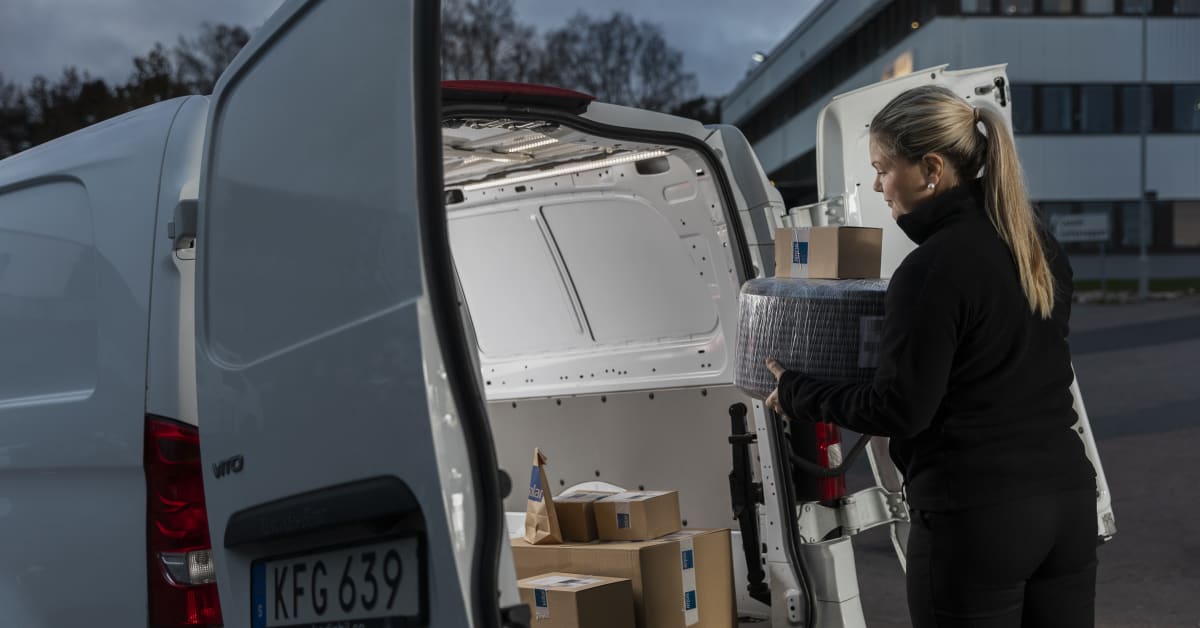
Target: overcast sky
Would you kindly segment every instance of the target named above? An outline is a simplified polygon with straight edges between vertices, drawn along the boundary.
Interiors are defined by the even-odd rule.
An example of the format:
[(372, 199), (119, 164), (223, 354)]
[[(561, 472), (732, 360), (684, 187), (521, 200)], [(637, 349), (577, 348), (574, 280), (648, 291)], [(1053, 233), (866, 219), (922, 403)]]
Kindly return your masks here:
[[(25, 83), (37, 73), (56, 77), (66, 65), (74, 65), (96, 76), (115, 81), (125, 80), (132, 70), (131, 57), (145, 53), (157, 40), (169, 46), (181, 35), (193, 37), (204, 21), (240, 24), (249, 28), (258, 27), (279, 4), (281, 0), (0, 0), (0, 73), (8, 80)], [(769, 51), (817, 4), (817, 0), (656, 0), (515, 0), (518, 19), (534, 26), (541, 32), (555, 28), (580, 9), (595, 17), (606, 17), (614, 10), (626, 11), (639, 20), (661, 24), (669, 43), (684, 52), (685, 67), (697, 76), (701, 93), (720, 96), (733, 87), (752, 64), (751, 56), (756, 50)]]

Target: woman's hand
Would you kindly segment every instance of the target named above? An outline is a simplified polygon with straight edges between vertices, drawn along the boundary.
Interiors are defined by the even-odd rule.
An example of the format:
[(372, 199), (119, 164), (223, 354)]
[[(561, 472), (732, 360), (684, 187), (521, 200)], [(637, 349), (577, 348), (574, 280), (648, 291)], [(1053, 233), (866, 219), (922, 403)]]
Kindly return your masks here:
[[(766, 406), (774, 411), (781, 416), (786, 416), (779, 402), (779, 391), (777, 386), (765, 401)], [(786, 370), (777, 359), (769, 358), (766, 362), (767, 367), (778, 382)]]

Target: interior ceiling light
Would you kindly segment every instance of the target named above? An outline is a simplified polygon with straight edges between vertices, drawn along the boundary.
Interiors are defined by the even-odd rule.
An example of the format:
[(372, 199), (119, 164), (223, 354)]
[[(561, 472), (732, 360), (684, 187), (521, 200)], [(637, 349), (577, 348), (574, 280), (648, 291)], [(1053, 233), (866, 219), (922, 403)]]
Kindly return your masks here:
[(571, 174), (659, 157), (666, 157), (668, 153), (662, 150), (650, 150), (623, 154), (608, 158), (577, 163), (505, 178), (491, 180), (463, 186), (462, 191), (469, 192), (505, 185), (510, 185), (567, 174)]
[(541, 139), (523, 143), (513, 146), (504, 148), (503, 151), (509, 153), (523, 152), (555, 144), (559, 142), (558, 138), (549, 137)]

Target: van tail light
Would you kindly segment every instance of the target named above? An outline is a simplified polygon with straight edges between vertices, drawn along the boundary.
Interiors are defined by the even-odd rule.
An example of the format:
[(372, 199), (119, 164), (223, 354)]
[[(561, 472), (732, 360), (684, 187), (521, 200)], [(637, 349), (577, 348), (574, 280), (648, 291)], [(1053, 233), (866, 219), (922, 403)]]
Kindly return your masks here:
[[(814, 425), (817, 454), (817, 462), (822, 466), (828, 468), (836, 468), (843, 462), (840, 429), (837, 425), (823, 422), (815, 422)], [(818, 488), (821, 501), (837, 500), (845, 496), (847, 491), (844, 473), (835, 477), (818, 479)]]
[(149, 624), (156, 628), (197, 627), (215, 627), (223, 624), (216, 583), (203, 486), (198, 431), (196, 427), (160, 417), (147, 416), (145, 427), (144, 464), (147, 486), (147, 539)]

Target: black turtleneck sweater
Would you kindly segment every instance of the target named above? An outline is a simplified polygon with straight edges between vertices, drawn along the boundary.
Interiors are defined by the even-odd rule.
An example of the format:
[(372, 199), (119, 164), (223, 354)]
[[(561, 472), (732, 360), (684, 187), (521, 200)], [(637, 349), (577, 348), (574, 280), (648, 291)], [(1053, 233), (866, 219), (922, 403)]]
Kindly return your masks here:
[(1056, 298), (1051, 318), (1045, 320), (1032, 312), (1022, 289), (1014, 259), (985, 213), (982, 188), (978, 179), (942, 193), (898, 219), (897, 224), (918, 246), (896, 269), (887, 290), (880, 364), (872, 383), (827, 382), (789, 370), (780, 378), (779, 401), (790, 417), (835, 423), (857, 432), (890, 437), (892, 458), (905, 475), (909, 503), (914, 508), (933, 511), (983, 506), (1026, 496), (1094, 486), (1094, 470), (1072, 425), (1077, 421), (1069, 388), (1074, 378), (1067, 339), (1073, 273), (1059, 244), (1046, 232), (1042, 236), (1056, 283)]

